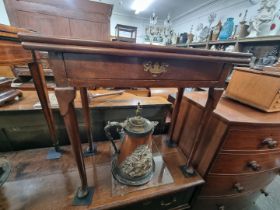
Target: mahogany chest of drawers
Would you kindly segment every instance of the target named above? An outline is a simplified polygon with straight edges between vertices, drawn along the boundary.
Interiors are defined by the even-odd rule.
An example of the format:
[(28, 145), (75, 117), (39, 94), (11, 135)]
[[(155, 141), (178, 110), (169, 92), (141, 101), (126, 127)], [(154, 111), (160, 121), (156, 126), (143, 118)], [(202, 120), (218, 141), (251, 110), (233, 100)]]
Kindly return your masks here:
[[(202, 138), (194, 156), (193, 165), (205, 179), (206, 183), (202, 189), (197, 200), (196, 204), (193, 209), (198, 210), (202, 209), (213, 210), (234, 210), (248, 206), (259, 196), (269, 196), (265, 189), (272, 181), (279, 172), (280, 164), (280, 113), (265, 113), (233, 101), (227, 98), (222, 97), (203, 132)], [(195, 92), (186, 95), (182, 101), (183, 105), (179, 113), (180, 119), (178, 119), (176, 126), (176, 136), (179, 140), (179, 145), (185, 154), (188, 155), (193, 142), (194, 135), (190, 132), (188, 136), (186, 131), (194, 131), (200, 122), (200, 117), (203, 111), (207, 97), (207, 93), (203, 92)]]

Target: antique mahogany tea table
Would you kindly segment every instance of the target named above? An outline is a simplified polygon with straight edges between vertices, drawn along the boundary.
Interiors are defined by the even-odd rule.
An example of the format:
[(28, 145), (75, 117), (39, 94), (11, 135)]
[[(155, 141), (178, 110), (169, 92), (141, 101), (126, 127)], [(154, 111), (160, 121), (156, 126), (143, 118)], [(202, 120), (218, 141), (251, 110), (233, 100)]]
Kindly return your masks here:
[[(225, 79), (235, 63), (249, 64), (251, 54), (222, 52), (194, 49), (183, 49), (172, 47), (165, 47), (127, 43), (94, 41), (44, 36), (35, 34), (18, 33), (20, 39), (24, 48), (33, 51), (47, 51), (49, 55), (49, 62), (54, 74), (56, 86), (55, 91), (59, 105), (60, 112), (63, 117), (79, 172), (81, 184), (76, 193), (75, 201), (86, 199), (91, 194), (88, 185), (86, 171), (84, 162), (75, 112), (73, 102), (75, 98), (76, 88), (81, 89), (85, 94), (88, 88), (93, 86), (102, 87), (174, 87), (178, 88), (178, 92), (171, 119), (168, 143), (171, 146), (176, 146), (177, 141), (174, 141), (173, 134), (180, 104), (183, 96), (184, 88), (189, 87), (209, 87), (209, 93), (206, 108), (202, 115), (200, 127), (198, 129), (195, 136), (195, 142), (186, 164), (182, 166), (182, 172), (186, 175), (194, 176), (194, 171), (191, 166), (192, 157), (200, 138), (201, 132), (210, 115), (215, 108), (223, 91)], [(83, 100), (85, 113), (89, 113), (87, 97), (83, 97)]]

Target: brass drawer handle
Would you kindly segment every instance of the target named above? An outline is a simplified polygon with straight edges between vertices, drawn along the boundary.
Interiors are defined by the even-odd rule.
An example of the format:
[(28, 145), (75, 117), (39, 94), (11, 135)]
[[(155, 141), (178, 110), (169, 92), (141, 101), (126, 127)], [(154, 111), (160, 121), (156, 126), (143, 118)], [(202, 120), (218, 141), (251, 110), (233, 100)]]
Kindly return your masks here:
[(244, 191), (244, 187), (239, 183), (235, 183), (237, 184), (234, 184), (233, 188), (239, 193), (243, 192)]
[(257, 161), (251, 161), (247, 163), (247, 166), (253, 170), (254, 171), (259, 171), (261, 168), (260, 164), (257, 163)]
[(160, 203), (161, 206), (165, 206), (166, 207), (171, 205), (177, 202), (176, 198), (174, 197), (173, 196), (173, 200), (167, 203), (166, 203), (162, 200)]
[(163, 73), (167, 72), (167, 69), (169, 65), (165, 63), (161, 63), (157, 62), (153, 63), (152, 61), (147, 61), (149, 62), (144, 63), (144, 71), (149, 72), (151, 73), (153, 77), (156, 77), (162, 74)]
[(262, 141), (262, 145), (266, 146), (270, 149), (272, 149), (276, 147), (277, 147), (278, 143), (277, 141), (270, 137), (267, 138), (266, 138)]

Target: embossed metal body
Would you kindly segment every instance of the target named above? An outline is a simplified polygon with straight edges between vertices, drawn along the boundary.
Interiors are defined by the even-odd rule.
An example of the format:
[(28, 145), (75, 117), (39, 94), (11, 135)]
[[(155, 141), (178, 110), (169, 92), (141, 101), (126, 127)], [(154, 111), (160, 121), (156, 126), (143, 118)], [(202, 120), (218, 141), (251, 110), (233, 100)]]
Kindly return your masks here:
[[(136, 112), (136, 116), (129, 118), (122, 123), (116, 122), (109, 122), (105, 128), (105, 132), (107, 136), (111, 141), (115, 151), (115, 155), (112, 164), (112, 172), (115, 178), (120, 182), (124, 184), (131, 185), (142, 185), (148, 182), (152, 177), (154, 168), (154, 164), (152, 154), (152, 135), (154, 128), (159, 122), (152, 122), (140, 116), (141, 112), (140, 104), (139, 103)], [(115, 127), (119, 131), (121, 138), (121, 145), (119, 150), (117, 147), (110, 133), (111, 129)]]

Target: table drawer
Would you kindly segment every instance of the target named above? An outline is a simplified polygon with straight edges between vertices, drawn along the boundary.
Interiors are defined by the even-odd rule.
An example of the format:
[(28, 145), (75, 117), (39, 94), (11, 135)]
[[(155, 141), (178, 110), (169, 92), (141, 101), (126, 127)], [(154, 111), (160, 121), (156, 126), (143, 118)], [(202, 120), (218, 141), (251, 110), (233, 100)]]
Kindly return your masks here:
[(278, 128), (262, 128), (243, 130), (230, 130), (227, 135), (224, 143), (222, 149), (225, 150), (244, 150), (251, 151), (249, 150), (258, 151), (262, 151), (275, 150), (280, 149), (280, 127), (276, 127)]
[(190, 206), (191, 198), (194, 192), (194, 188), (191, 188), (184, 191), (179, 192), (171, 194), (170, 194), (156, 198), (147, 200), (119, 208), (119, 209), (124, 210), (136, 209), (155, 210), (159, 209), (162, 210), (175, 210), (188, 209), (192, 206)]
[(227, 196), (211, 197), (199, 197), (195, 203), (193, 209), (196, 210), (232, 210), (243, 209), (247, 209), (254, 204), (254, 201), (262, 194), (259, 192), (249, 192), (251, 193), (246, 193), (242, 195)]
[(234, 195), (241, 194), (246, 192), (260, 190), (271, 182), (276, 176), (277, 175), (275, 171), (268, 171), (270, 172), (265, 172), (252, 175), (234, 175), (230, 176), (214, 175), (209, 175), (206, 179), (206, 183), (203, 187), (201, 194), (201, 196), (215, 196), (230, 195)]
[[(77, 61), (77, 54), (65, 53), (64, 57), (66, 73), (69, 80), (73, 82), (87, 79), (88, 81), (95, 80), (95, 85), (99, 85), (99, 82), (105, 84), (105, 80), (124, 81), (128, 82), (134, 79), (136, 82), (145, 81), (152, 85), (155, 83), (154, 86), (158, 85), (155, 81), (159, 79), (164, 81), (168, 81), (175, 85), (177, 85), (176, 81), (182, 82), (189, 81), (203, 81), (212, 82), (217, 81), (221, 78), (223, 63), (207, 62), (195, 62), (186, 60), (166, 59), (154, 59), (156, 58), (149, 59), (137, 57), (121, 57), (105, 55), (107, 56), (84, 54), (79, 57), (79, 61)], [(216, 69), (216, 71), (208, 71), (211, 69)], [(147, 83), (143, 83), (142, 86), (146, 84)], [(111, 83), (111, 85), (115, 83)]]
[(225, 153), (220, 153), (214, 162), (213, 165), (210, 170), (210, 174), (250, 174), (254, 173), (268, 170), (273, 169), (280, 167), (280, 153), (279, 151), (277, 152), (263, 153), (252, 154), (247, 154)]

